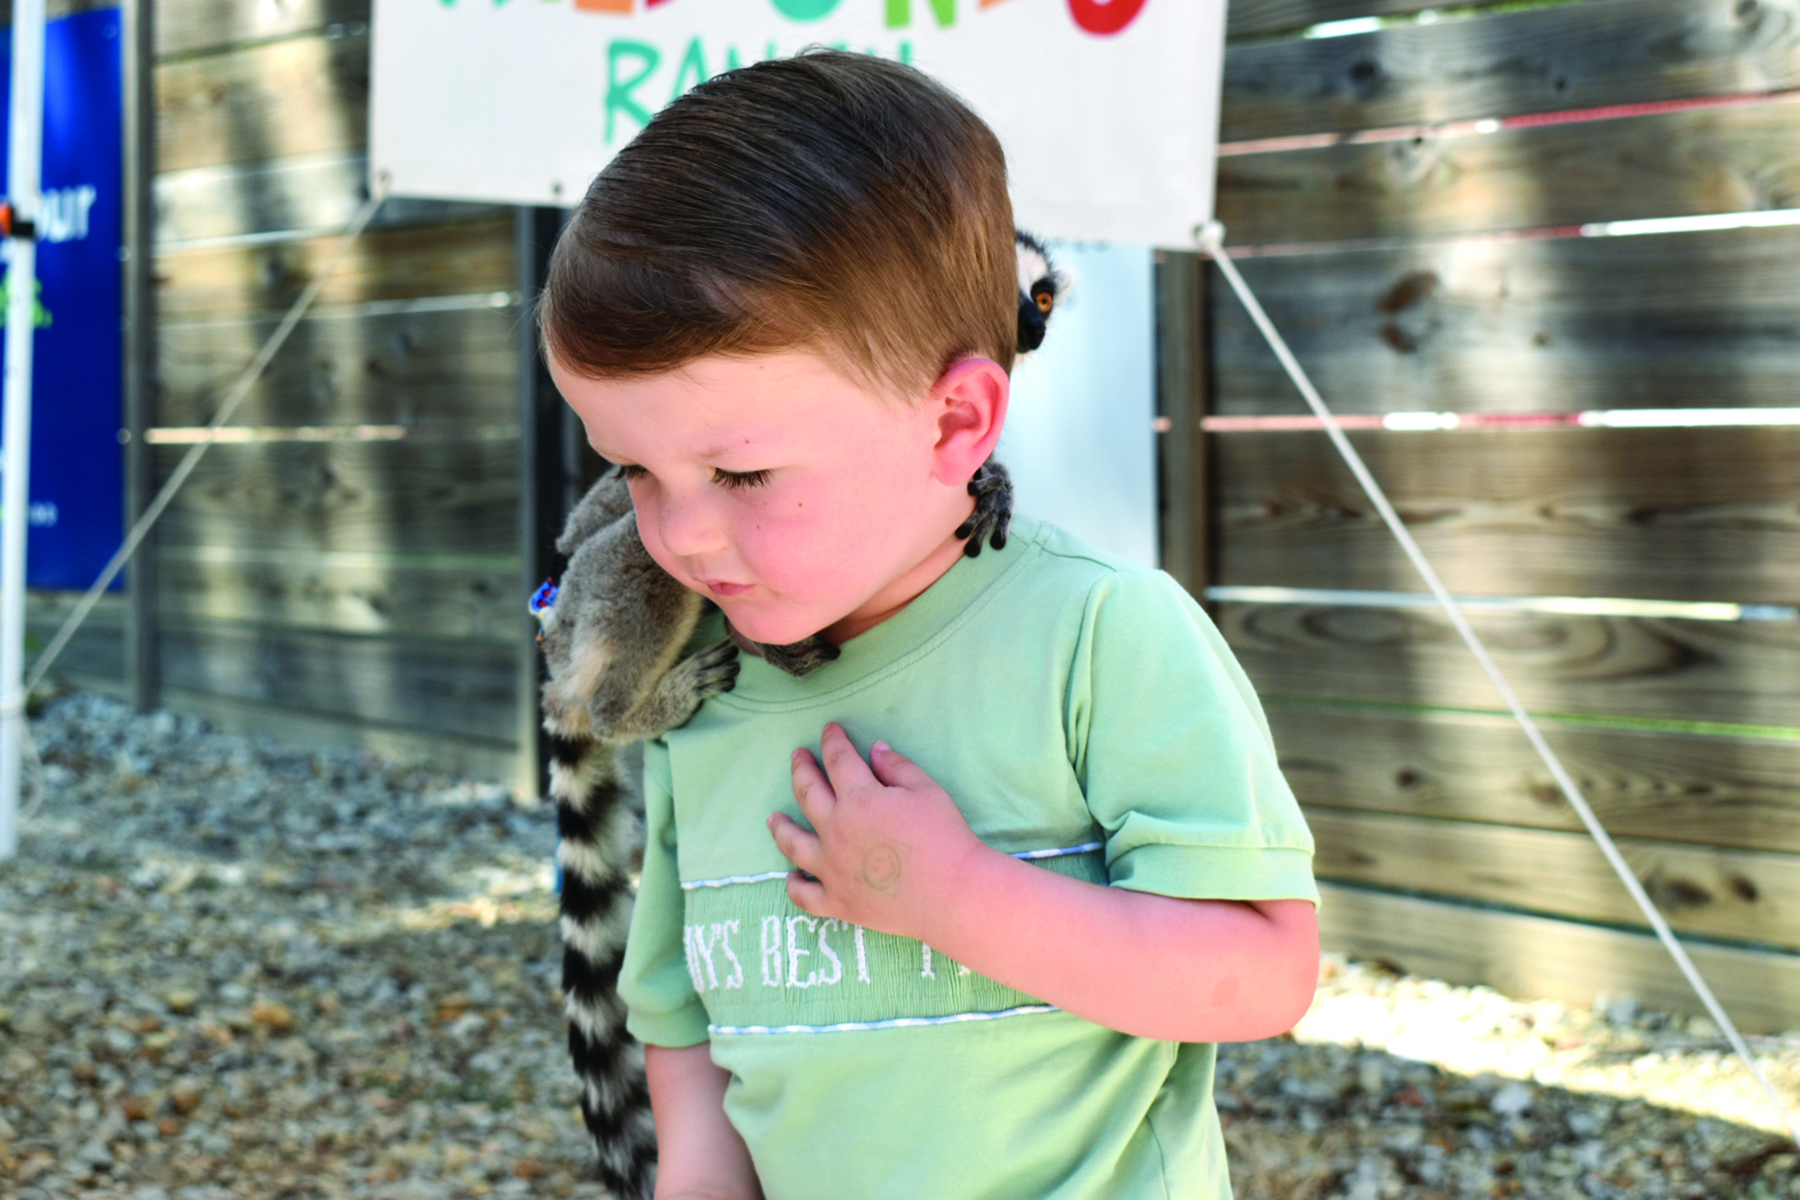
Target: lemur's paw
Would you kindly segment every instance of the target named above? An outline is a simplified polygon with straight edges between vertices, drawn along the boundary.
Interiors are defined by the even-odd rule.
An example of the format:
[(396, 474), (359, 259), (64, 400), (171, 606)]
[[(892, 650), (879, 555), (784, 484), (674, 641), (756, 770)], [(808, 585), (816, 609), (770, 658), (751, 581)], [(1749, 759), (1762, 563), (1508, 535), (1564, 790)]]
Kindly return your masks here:
[(964, 554), (969, 557), (979, 556), (984, 542), (997, 551), (1005, 547), (1013, 509), (1013, 492), (1010, 477), (1004, 466), (990, 458), (977, 471), (968, 484), (968, 493), (976, 498), (976, 506), (970, 517), (955, 532), (954, 536), (965, 539)]
[(691, 691), (697, 702), (734, 688), (741, 666), (736, 645), (728, 639), (694, 654), (677, 666), (676, 670), (691, 675)]
[(763, 655), (770, 664), (787, 673), (800, 678), (839, 656), (841, 648), (820, 634), (816, 634), (803, 641), (785, 645), (757, 644)]

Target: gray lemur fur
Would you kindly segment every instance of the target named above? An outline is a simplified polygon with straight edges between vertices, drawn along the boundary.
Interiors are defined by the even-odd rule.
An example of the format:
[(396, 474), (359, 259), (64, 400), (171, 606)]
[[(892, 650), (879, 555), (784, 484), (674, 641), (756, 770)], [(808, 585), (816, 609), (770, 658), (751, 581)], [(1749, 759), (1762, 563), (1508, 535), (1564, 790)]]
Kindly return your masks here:
[[(640, 1045), (629, 1035), (617, 988), (643, 847), (642, 798), (624, 788), (618, 753), (626, 743), (654, 738), (685, 723), (706, 699), (735, 686), (737, 648), (727, 640), (682, 657), (710, 603), (663, 572), (641, 543), (626, 482), (611, 470), (573, 508), (555, 547), (569, 562), (548, 602), (534, 601), (548, 677), (541, 694), (545, 728), (555, 747), (549, 786), (559, 817), (564, 990), (571, 1058), (580, 1083), (583, 1118), (597, 1144), (599, 1177), (618, 1200), (652, 1200), (657, 1149)], [(986, 545), (1004, 549), (1012, 512), (1012, 485), (1005, 468), (990, 458), (967, 485), (977, 506), (955, 533), (971, 558)], [(1020, 352), (1036, 349), (1054, 298), (1065, 285), (1041, 244), (1021, 233)], [(840, 648), (817, 633), (799, 644), (757, 647), (769, 663), (791, 674), (805, 675), (837, 657)]]

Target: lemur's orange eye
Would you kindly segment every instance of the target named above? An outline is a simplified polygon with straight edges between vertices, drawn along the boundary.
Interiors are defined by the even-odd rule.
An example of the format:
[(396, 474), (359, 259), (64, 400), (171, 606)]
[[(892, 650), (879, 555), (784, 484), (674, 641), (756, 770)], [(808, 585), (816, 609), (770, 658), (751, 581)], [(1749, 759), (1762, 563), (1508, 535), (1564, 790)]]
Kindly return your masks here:
[(1037, 293), (1035, 297), (1036, 304), (1041, 313), (1047, 315), (1051, 312), (1054, 302), (1054, 296), (1050, 291), (1045, 290)]

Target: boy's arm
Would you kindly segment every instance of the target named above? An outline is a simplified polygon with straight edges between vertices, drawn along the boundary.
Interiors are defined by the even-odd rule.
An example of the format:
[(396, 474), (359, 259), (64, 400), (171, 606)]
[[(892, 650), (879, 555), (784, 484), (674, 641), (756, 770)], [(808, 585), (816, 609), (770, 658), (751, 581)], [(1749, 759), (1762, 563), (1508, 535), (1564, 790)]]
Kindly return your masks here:
[(730, 1075), (712, 1061), (708, 1043), (680, 1048), (645, 1046), (646, 1072), (656, 1126), (659, 1158), (655, 1200), (761, 1200), (762, 1191), (745, 1144), (725, 1116), (722, 1102)]
[(921, 940), (974, 971), (1114, 1030), (1158, 1039), (1204, 1042), (1250, 1040), (1285, 1032), (1303, 1016), (1317, 986), (1318, 938), (1314, 906), (1304, 899), (1252, 903), (1183, 899), (1086, 883), (1023, 863), (980, 842), (949, 796), (919, 767), (879, 741), (866, 765), (840, 726), (831, 724), (822, 735), (823, 771), (808, 750), (794, 753), (795, 796), (816, 833), (779, 813), (769, 823), (779, 849), (802, 871), (789, 876), (788, 895), (807, 912)]

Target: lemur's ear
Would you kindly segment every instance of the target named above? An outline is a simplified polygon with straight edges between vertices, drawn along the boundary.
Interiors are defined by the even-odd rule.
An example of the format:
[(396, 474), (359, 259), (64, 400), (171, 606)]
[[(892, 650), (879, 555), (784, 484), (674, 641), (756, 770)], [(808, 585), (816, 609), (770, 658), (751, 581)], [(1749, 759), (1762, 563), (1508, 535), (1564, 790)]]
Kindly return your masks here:
[(1024, 354), (1036, 350), (1043, 341), (1049, 317), (1068, 286), (1067, 276), (1056, 268), (1044, 243), (1025, 231), (1015, 229), (1015, 241), (1018, 263), (1019, 296), (1018, 303), (1018, 354)]

